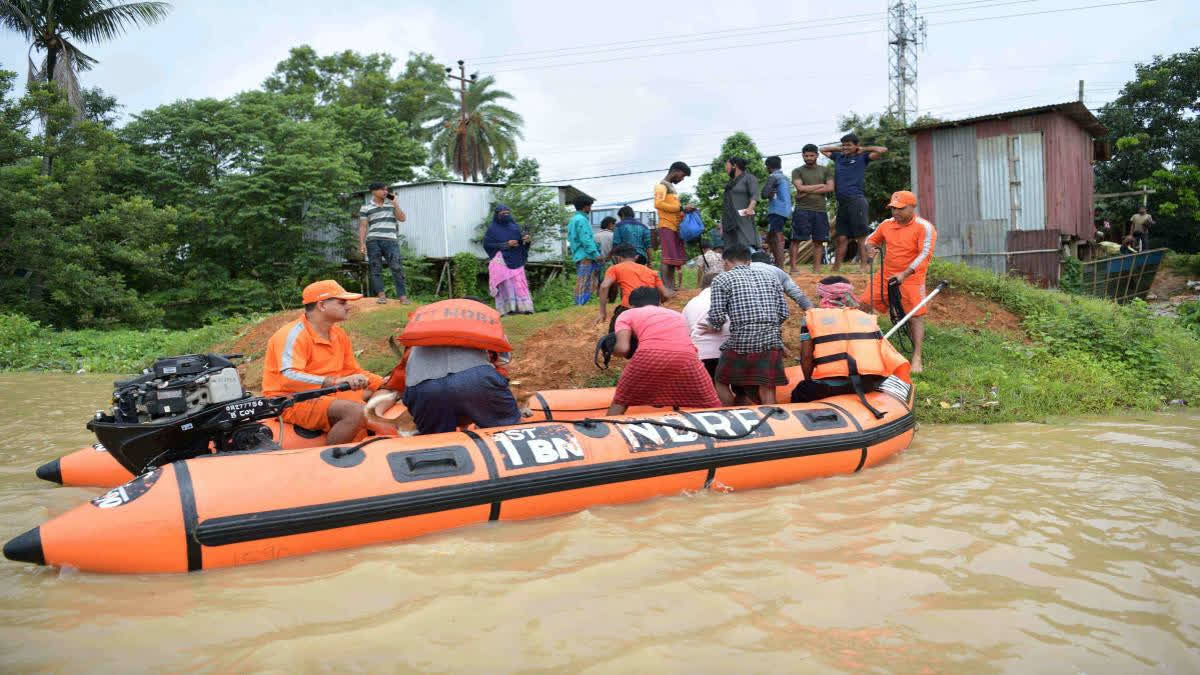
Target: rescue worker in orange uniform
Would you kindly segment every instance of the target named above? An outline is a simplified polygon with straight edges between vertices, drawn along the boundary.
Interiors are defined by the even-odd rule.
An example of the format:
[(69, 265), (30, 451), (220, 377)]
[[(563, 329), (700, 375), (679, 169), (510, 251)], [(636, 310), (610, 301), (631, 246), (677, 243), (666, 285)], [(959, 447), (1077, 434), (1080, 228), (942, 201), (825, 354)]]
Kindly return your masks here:
[[(873, 293), (869, 290), (858, 298), (860, 302), (868, 305), (873, 301), (875, 311), (886, 312), (888, 307), (887, 283), (899, 283), (902, 307), (907, 314), (925, 298), (926, 271), (933, 256), (937, 235), (932, 223), (916, 214), (917, 198), (911, 191), (896, 191), (888, 204), (894, 217), (881, 223), (867, 239), (864, 248), (868, 260), (872, 260), (881, 245), (885, 247), (882, 272)], [(925, 332), (924, 319), (928, 307), (922, 307), (909, 321), (914, 348), (911, 360), (911, 373), (922, 372), (922, 345)]]
[(361, 368), (355, 358), (349, 337), (338, 324), (346, 320), (350, 310), (349, 302), (362, 298), (361, 294), (347, 292), (335, 280), (322, 280), (308, 285), (303, 292), (304, 312), (300, 318), (283, 326), (271, 338), (266, 352), (263, 379), (263, 396), (279, 396), (348, 383), (352, 389), (293, 405), (283, 412), (283, 421), (305, 428), (326, 431), (329, 445), (350, 442), (365, 434), (364, 400), (383, 384), (383, 378)]

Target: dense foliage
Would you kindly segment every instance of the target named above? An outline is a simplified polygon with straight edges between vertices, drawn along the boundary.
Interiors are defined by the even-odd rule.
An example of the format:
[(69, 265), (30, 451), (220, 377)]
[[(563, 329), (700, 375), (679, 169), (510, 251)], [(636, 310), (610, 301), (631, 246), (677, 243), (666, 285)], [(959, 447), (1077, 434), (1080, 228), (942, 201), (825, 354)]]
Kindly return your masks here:
[[(1156, 222), (1151, 233), (1154, 245), (1164, 245), (1180, 251), (1200, 251), (1200, 47), (1165, 57), (1156, 56), (1151, 62), (1137, 65), (1135, 78), (1123, 87), (1119, 96), (1099, 111), (1099, 119), (1107, 127), (1115, 145), (1112, 160), (1096, 164), (1096, 190), (1100, 193), (1125, 192), (1145, 186), (1155, 190), (1149, 197), (1149, 209)], [(1116, 223), (1125, 224), (1141, 203), (1140, 196), (1104, 202), (1098, 206), (1098, 214)]]
[[(181, 100), (142, 112), (118, 128), (119, 103), (96, 88), (82, 91), (83, 115), (78, 115), (59, 86), (34, 83), (23, 95), (14, 91), (15, 73), (0, 70), (0, 304), (45, 325), (58, 328), (155, 327), (187, 328), (239, 315), (295, 306), (301, 287), (317, 277), (339, 276), (349, 285), (355, 280), (343, 266), (355, 232), (347, 224), (357, 205), (351, 194), (371, 180), (399, 181), (447, 175), (443, 164), (429, 161), (434, 132), (444, 106), (457, 105), (440, 66), (427, 54), (413, 54), (401, 68), (390, 55), (346, 52), (323, 56), (306, 46), (293, 49), (261, 88), (223, 99)], [(405, 263), (415, 292), (432, 289), (431, 271), (422, 260)], [(532, 167), (507, 152), (488, 171), (518, 178)]]

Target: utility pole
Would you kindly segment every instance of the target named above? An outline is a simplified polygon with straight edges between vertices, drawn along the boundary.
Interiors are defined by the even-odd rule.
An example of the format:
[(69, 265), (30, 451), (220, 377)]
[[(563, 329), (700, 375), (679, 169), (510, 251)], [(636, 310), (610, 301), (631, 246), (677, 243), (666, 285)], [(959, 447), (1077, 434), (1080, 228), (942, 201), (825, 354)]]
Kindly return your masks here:
[[(460, 59), (457, 63), (460, 73), (459, 75), (452, 75), (452, 67), (445, 67), (446, 78), (460, 81), (460, 116), (458, 128), (455, 132), (460, 139), (465, 138), (469, 119), (465, 101), (468, 82), (473, 82), (477, 79), (478, 73), (472, 73), (468, 78), (465, 71), (465, 61)], [(465, 166), (454, 167), (460, 174), (464, 180), (466, 179), (465, 170)], [(462, 155), (463, 149), (459, 148), (458, 154)]]
[(924, 45), (926, 35), (926, 23), (924, 18), (916, 16), (916, 1), (897, 0), (889, 5), (889, 99), (888, 112), (907, 124), (910, 118), (916, 119), (918, 111), (917, 86), (917, 48)]
[(1083, 103), (1085, 96), (1085, 81), (1081, 79), (1078, 82), (1078, 102)]

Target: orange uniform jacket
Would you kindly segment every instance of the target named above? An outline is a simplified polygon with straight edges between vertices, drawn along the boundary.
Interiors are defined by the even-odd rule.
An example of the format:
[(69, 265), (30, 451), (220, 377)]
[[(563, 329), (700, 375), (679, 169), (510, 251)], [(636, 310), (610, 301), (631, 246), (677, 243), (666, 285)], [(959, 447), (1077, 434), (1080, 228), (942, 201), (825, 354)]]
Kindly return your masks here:
[(909, 269), (913, 272), (903, 285), (924, 285), (926, 269), (932, 259), (937, 236), (936, 230), (931, 222), (916, 215), (912, 222), (904, 226), (899, 225), (894, 219), (885, 220), (867, 239), (874, 247), (886, 243), (886, 251), (882, 276), (885, 279)]
[(349, 337), (340, 326), (335, 325), (330, 327), (330, 339), (321, 338), (304, 316), (289, 323), (277, 331), (269, 341), (265, 358), (263, 378), (263, 395), (275, 396), (300, 392), (320, 388), (325, 377), (337, 378), (355, 374), (363, 374), (368, 378), (370, 390), (379, 389), (384, 379), (361, 368), (354, 355)]

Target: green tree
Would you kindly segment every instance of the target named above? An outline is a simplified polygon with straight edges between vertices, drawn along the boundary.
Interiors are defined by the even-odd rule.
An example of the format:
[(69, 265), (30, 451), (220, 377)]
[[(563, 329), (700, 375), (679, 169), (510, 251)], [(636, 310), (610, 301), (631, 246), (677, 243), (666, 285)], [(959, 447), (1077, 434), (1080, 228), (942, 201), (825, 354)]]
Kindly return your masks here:
[[(699, 177), (696, 190), (696, 197), (699, 201), (699, 209), (706, 224), (714, 226), (721, 221), (723, 208), (724, 190), (730, 179), (725, 170), (725, 161), (732, 157), (744, 157), (747, 161), (747, 170), (757, 178), (761, 187), (768, 174), (763, 156), (750, 136), (743, 132), (738, 132), (725, 139), (718, 155), (713, 159), (708, 170)], [(765, 223), (766, 207), (756, 209), (760, 223)]]
[(454, 103), (454, 96), (447, 84), (443, 69), (429, 54), (411, 53), (401, 74), (394, 77), (390, 74), (395, 66), (395, 59), (390, 55), (379, 53), (363, 55), (349, 50), (322, 57), (310, 46), (303, 45), (290, 50), (288, 58), (278, 63), (272, 75), (265, 80), (263, 87), (267, 92), (297, 96), (297, 111), (312, 111), (321, 107), (358, 106), (370, 110), (378, 110), (404, 126), (405, 133), (414, 140), (424, 143), (432, 138), (431, 122), (436, 119), (441, 107)]
[(318, 120), (327, 120), (340, 131), (343, 137), (355, 145), (351, 153), (354, 158), (354, 168), (364, 180), (382, 180), (389, 183), (397, 181), (411, 181), (415, 176), (414, 168), (422, 165), (427, 157), (424, 146), (409, 133), (407, 124), (389, 116), (385, 110), (355, 104), (330, 106), (319, 109), (314, 117)]
[(31, 45), (31, 50), (44, 53), (40, 68), (30, 59), (29, 81), (55, 82), (62, 87), (70, 104), (78, 117), (84, 113), (84, 97), (79, 87), (77, 72), (91, 69), (98, 61), (83, 52), (75, 43), (90, 44), (112, 40), (123, 34), (129, 25), (139, 26), (154, 24), (166, 17), (171, 5), (165, 2), (135, 2), (118, 4), (112, 0), (3, 0), (0, 4), (0, 24), (22, 35)]
[[(0, 115), (16, 122), (15, 133), (24, 135), (23, 143), (6, 143), (4, 161), (0, 163), (0, 302), (44, 323), (60, 327), (149, 326), (160, 323), (164, 313), (141, 295), (164, 281), (177, 214), (173, 208), (158, 208), (142, 197), (119, 195), (115, 182), (130, 162), (128, 148), (98, 122), (78, 121), (62, 90), (53, 85), (35, 82), (19, 101), (10, 100), (11, 73), (0, 74)], [(48, 153), (58, 157), (49, 174), (41, 174), (38, 158)], [(43, 120), (41, 135), (29, 132), (32, 119)]]
[(1180, 164), (1167, 169), (1158, 169), (1149, 177), (1138, 182), (1139, 186), (1144, 186), (1154, 190), (1155, 220), (1167, 227), (1166, 233), (1171, 246), (1181, 251), (1200, 251), (1200, 167), (1189, 164)]
[(440, 112), (445, 106), (454, 104), (456, 100), (454, 93), (448, 85), (443, 66), (437, 63), (432, 55), (424, 53), (410, 53), (402, 75), (394, 83), (394, 94), (388, 105), (389, 112), (395, 119), (406, 123), (411, 134), (419, 141), (427, 143), (432, 140)]
[(540, 164), (535, 158), (520, 158), (515, 161), (502, 164), (493, 165), (484, 176), (484, 182), (497, 183), (540, 183)]
[[(1145, 184), (1160, 191), (1149, 198), (1149, 206), (1157, 221), (1151, 235), (1167, 245), (1182, 250), (1200, 250), (1195, 220), (1188, 215), (1189, 190), (1194, 190), (1194, 167), (1200, 166), (1200, 47), (1165, 57), (1157, 55), (1150, 63), (1136, 64), (1134, 79), (1124, 85), (1118, 98), (1099, 110), (1099, 118), (1115, 141), (1112, 159), (1096, 164), (1096, 192), (1125, 192)], [(1140, 203), (1140, 198), (1105, 203), (1106, 214), (1116, 222), (1125, 223)]]
[[(370, 160), (358, 140), (349, 138), (330, 115), (320, 114), (313, 119), (293, 119), (294, 95), (250, 91), (227, 100), (179, 101), (141, 114), (121, 131), (133, 150), (133, 161), (124, 183), (143, 186), (159, 206), (174, 205), (181, 211), (170, 269), (180, 282), (155, 294), (154, 301), (166, 307), (168, 324), (184, 325), (232, 314), (294, 305), (300, 287), (319, 275), (333, 274), (350, 231), (340, 194), (363, 181), (358, 168)], [(352, 118), (366, 114), (357, 106), (350, 106)]]
[(124, 106), (120, 105), (115, 97), (109, 96), (100, 87), (90, 87), (82, 90), (83, 100), (83, 117), (90, 121), (98, 123), (111, 130), (116, 126), (120, 113)]
[(439, 115), (441, 122), (433, 137), (433, 151), (448, 166), (464, 180), (478, 181), (494, 163), (500, 165), (516, 160), (516, 140), (522, 137), (523, 118), (517, 113), (504, 106), (501, 102), (515, 98), (510, 93), (494, 88), (496, 78), (488, 76), (470, 82), (465, 93), (465, 112), (460, 112), (458, 105), (442, 104)]

